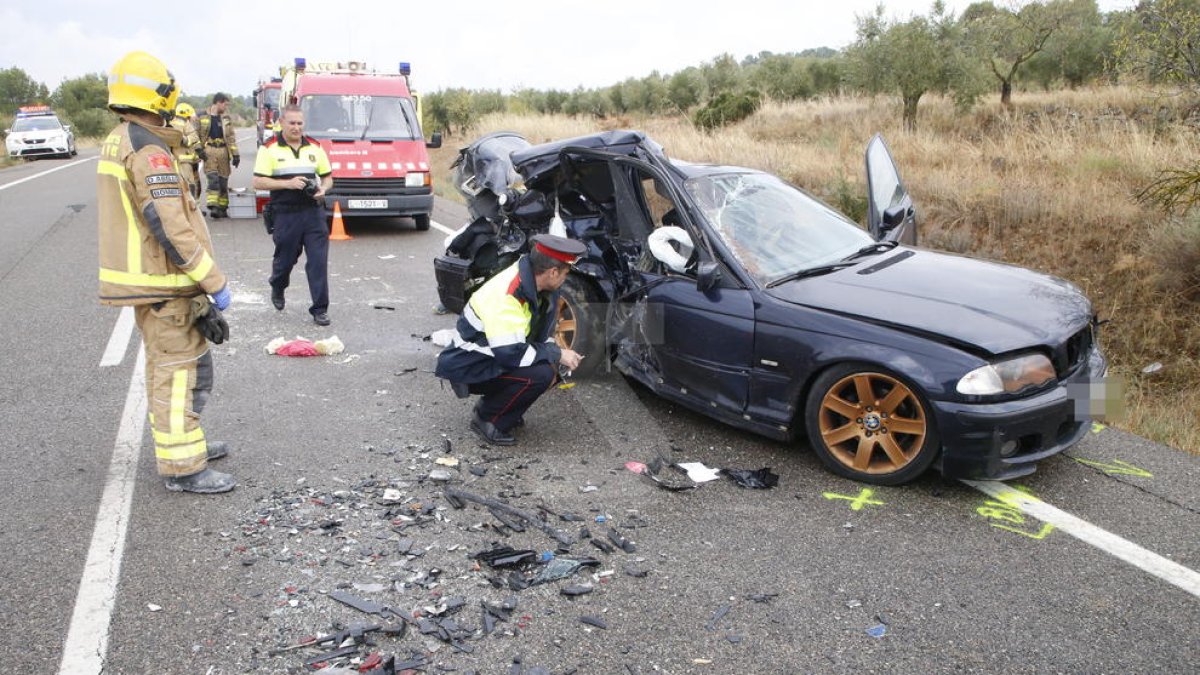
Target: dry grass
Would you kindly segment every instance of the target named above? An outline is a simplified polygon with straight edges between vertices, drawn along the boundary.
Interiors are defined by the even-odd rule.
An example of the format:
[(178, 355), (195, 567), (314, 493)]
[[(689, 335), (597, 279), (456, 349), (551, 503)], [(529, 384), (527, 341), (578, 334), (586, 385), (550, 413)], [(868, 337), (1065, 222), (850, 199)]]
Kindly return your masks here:
[[(1161, 213), (1137, 203), (1132, 196), (1164, 168), (1186, 165), (1200, 155), (1194, 117), (1175, 100), (1149, 98), (1146, 92), (1122, 87), (1016, 95), (1014, 112), (1006, 114), (993, 99), (962, 116), (948, 100), (922, 101), (918, 132), (903, 131), (897, 103), (890, 99), (838, 98), (803, 103), (769, 104), (748, 120), (706, 136), (681, 118), (585, 120), (554, 116), (493, 116), (483, 120), (476, 133), (512, 129), (535, 143), (614, 128), (640, 128), (661, 143), (671, 156), (687, 160), (748, 166), (776, 173), (856, 216), (865, 194), (863, 151), (873, 133), (883, 132), (921, 212), (923, 245), (1022, 265), (1070, 279), (1089, 295), (1106, 324), (1101, 335), (1115, 373), (1128, 381), (1129, 416), (1119, 426), (1173, 446), (1200, 453), (1200, 390), (1200, 324), (1193, 315), (1199, 307), (1162, 278), (1176, 272), (1162, 252), (1164, 237), (1177, 237), (1180, 229)], [(451, 140), (435, 156), (435, 168), (447, 167), (459, 148), (477, 136)], [(1144, 375), (1141, 368), (1155, 361), (1165, 366), (1155, 374)], [(1200, 236), (1178, 245), (1200, 247)], [(1195, 260), (1200, 252), (1176, 258)]]

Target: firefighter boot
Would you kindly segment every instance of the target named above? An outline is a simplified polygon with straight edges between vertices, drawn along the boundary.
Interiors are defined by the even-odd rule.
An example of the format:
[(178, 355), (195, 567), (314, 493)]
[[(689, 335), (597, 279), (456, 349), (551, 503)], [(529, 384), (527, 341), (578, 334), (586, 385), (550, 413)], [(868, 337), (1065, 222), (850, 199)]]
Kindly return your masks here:
[(170, 491), (178, 492), (183, 491), (202, 494), (210, 494), (228, 492), (236, 486), (236, 481), (231, 475), (207, 468), (197, 473), (186, 476), (173, 476), (165, 478), (165, 486)]
[(209, 441), (207, 444), (207, 461), (211, 461), (222, 458), (228, 455), (230, 447), (228, 443), (223, 441)]

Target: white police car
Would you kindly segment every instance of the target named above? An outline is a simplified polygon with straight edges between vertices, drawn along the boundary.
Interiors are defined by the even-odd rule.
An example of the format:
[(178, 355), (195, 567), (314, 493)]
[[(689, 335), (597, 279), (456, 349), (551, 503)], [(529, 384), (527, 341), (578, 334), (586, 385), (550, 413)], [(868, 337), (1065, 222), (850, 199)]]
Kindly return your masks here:
[(12, 127), (7, 131), (5, 141), (7, 152), (10, 157), (32, 158), (39, 156), (49, 156), (68, 157), (76, 155), (75, 137), (69, 125), (64, 125), (48, 106), (28, 106), (19, 108)]

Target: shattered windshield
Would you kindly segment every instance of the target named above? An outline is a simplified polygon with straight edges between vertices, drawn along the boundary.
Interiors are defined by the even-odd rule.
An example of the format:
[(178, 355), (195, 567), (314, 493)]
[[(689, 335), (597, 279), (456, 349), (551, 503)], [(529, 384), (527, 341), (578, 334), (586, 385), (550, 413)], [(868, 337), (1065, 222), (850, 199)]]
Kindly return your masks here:
[(315, 138), (390, 140), (416, 140), (422, 137), (413, 104), (409, 98), (362, 95), (311, 95), (303, 97), (300, 104), (305, 116), (305, 133)]
[(696, 200), (709, 224), (755, 281), (762, 285), (803, 270), (836, 262), (875, 240), (854, 223), (806, 193), (769, 174), (755, 173), (737, 173), (705, 176), (689, 179), (685, 184), (686, 189)]

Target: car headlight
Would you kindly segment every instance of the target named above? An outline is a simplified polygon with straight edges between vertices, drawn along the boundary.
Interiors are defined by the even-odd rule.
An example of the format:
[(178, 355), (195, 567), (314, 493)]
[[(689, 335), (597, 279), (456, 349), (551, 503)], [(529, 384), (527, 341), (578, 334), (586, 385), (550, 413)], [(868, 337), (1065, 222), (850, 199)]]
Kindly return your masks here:
[(992, 395), (1004, 393), (1014, 393), (1026, 388), (1040, 386), (1055, 379), (1056, 375), (1052, 362), (1044, 355), (1039, 353), (1029, 353), (1007, 359), (978, 368), (968, 373), (959, 380), (956, 389), (962, 395)]
[(428, 175), (430, 174), (423, 172), (410, 172), (406, 174), (405, 181), (405, 187), (422, 187), (427, 185)]

